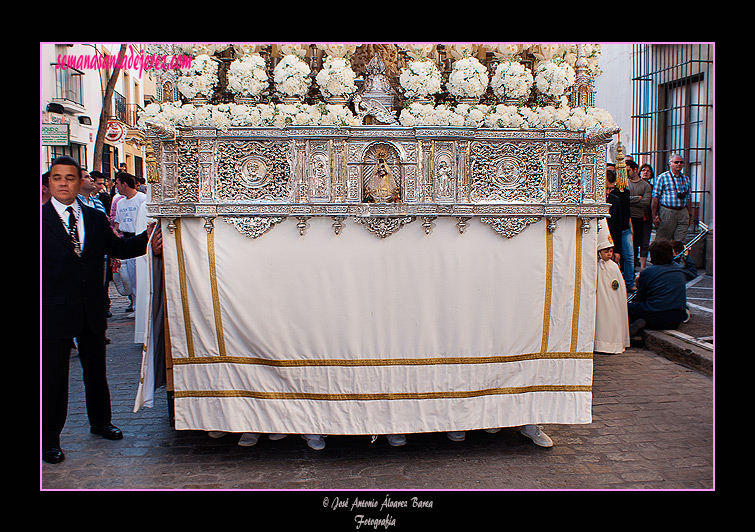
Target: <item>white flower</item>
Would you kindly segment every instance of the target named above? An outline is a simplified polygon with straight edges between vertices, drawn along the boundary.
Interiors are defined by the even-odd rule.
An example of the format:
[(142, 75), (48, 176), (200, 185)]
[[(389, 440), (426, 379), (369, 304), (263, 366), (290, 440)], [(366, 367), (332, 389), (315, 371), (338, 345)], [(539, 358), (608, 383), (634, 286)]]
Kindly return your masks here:
[(493, 108), (492, 112), (487, 115), (485, 121), (485, 126), (493, 128), (512, 128), (516, 129), (520, 127), (524, 120), (523, 116), (518, 112), (517, 106), (498, 105)]
[(404, 108), (399, 116), (399, 121), (402, 125), (409, 126), (436, 125), (434, 122), (434, 117), (435, 109), (433, 105), (421, 104), (415, 102)]
[(565, 127), (570, 130), (576, 131), (586, 129), (589, 123), (587, 115), (584, 109), (578, 107), (576, 108), (571, 108), (569, 116), (565, 121)]
[(309, 46), (305, 44), (291, 43), (284, 43), (282, 44), (278, 44), (278, 49), (283, 56), (292, 55), (292, 54), (302, 58), (306, 57)]
[(433, 43), (399, 43), (398, 46), (407, 52), (408, 55), (413, 59), (417, 61), (422, 61), (432, 56), (435, 50), (436, 45)]
[(518, 54), (522, 51), (522, 45), (514, 43), (498, 43), (493, 53), (504, 58), (510, 58)]
[(297, 55), (290, 54), (285, 56), (276, 66), (274, 70), (274, 81), (277, 89), (282, 93), (291, 96), (304, 96), (308, 91), (311, 81), (309, 77), (310, 69)]
[(433, 61), (425, 60), (419, 60), (417, 61), (411, 61), (406, 68), (402, 68), (399, 81), (408, 98), (421, 97), (425, 97), (440, 92), (441, 88), (441, 75)]
[(451, 94), (457, 97), (471, 97), (475, 98), (480, 97), (484, 94), (487, 88), (489, 79), (486, 68), (474, 57), (465, 57), (454, 62), (447, 84), (447, 88)]
[(217, 82), (218, 63), (207, 55), (202, 54), (193, 58), (191, 66), (187, 69), (182, 69), (181, 74), (177, 82), (178, 89), (184, 96), (191, 99), (197, 96), (202, 96), (209, 97), (213, 89)]
[(230, 104), (228, 110), (230, 125), (233, 126), (247, 126), (252, 125), (252, 111), (253, 107), (244, 105)]
[(271, 104), (261, 104), (253, 106), (257, 109), (259, 109), (260, 115), (261, 125), (270, 126), (272, 125), (276, 112), (276, 106)]
[(558, 60), (556, 61), (548, 61), (542, 62), (536, 67), (535, 84), (539, 93), (556, 98), (560, 98), (575, 82), (576, 76), (573, 68), (565, 61)]
[(329, 56), (340, 58), (347, 58), (354, 53), (359, 45), (355, 44), (334, 44), (318, 44), (314, 45), (319, 49), (322, 50)]
[(540, 61), (547, 61), (552, 60), (556, 56), (565, 51), (566, 46), (559, 44), (539, 44), (530, 48), (530, 52)]
[(486, 117), (489, 113), (490, 110), (488, 106), (484, 105), (473, 105), (461, 104), (456, 106), (454, 111), (463, 121), (457, 125), (462, 125), (472, 127), (481, 127), (484, 125)]
[(522, 98), (528, 95), (532, 86), (534, 81), (531, 71), (522, 64), (515, 61), (504, 61), (499, 64), (491, 81), (491, 87), (493, 88), (494, 94), (500, 98)]
[(195, 107), (191, 116), (191, 120), (188, 121), (188, 125), (195, 126), (212, 126), (212, 110), (211, 106), (198, 106)]
[(351, 94), (356, 90), (356, 86), (354, 82), (355, 74), (351, 68), (349, 60), (344, 58), (328, 56), (325, 61), (323, 68), (316, 76), (316, 81), (322, 92), (325, 97), (334, 95), (338, 96)]
[(159, 103), (150, 103), (145, 106), (142, 110), (137, 113), (139, 117), (137, 122), (139, 126), (144, 127), (145, 125), (145, 121), (149, 120), (156, 121), (155, 119), (162, 111), (161, 107)]
[(347, 126), (359, 125), (359, 121), (355, 115), (346, 107), (342, 105), (335, 105), (327, 104), (320, 108), (321, 114), (319, 123), (322, 125)]
[(243, 96), (258, 96), (268, 87), (268, 78), (265, 69), (265, 62), (263, 58), (258, 55), (246, 55), (233, 61), (230, 66), (228, 72), (228, 83), (231, 90)]
[(210, 122), (216, 129), (226, 130), (231, 124), (231, 120), (229, 112), (229, 104), (222, 104), (217, 106), (213, 106), (210, 110)]

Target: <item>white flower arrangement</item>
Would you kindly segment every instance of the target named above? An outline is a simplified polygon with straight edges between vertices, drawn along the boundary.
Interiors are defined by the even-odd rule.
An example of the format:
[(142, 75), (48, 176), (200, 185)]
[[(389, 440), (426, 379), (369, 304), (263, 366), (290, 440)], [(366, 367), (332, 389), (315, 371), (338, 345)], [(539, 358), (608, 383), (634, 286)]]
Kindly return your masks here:
[(311, 83), (309, 66), (295, 54), (288, 54), (277, 64), (274, 70), (274, 82), (278, 91), (287, 96), (304, 96), (308, 91)]
[(599, 108), (575, 108), (548, 106), (536, 108), (520, 107), (504, 105), (497, 105), (485, 118), (485, 127), (494, 128), (535, 129), (564, 129), (574, 131), (603, 127), (615, 127), (616, 124), (609, 112)]
[(246, 55), (233, 61), (230, 66), (228, 72), (228, 84), (230, 89), (241, 96), (248, 97), (258, 97), (268, 86), (268, 79), (265, 67), (265, 60), (258, 55)]
[[(147, 120), (167, 125), (189, 127), (213, 127), (224, 130), (230, 127), (333, 126), (339, 127), (360, 126), (360, 121), (347, 106), (322, 103), (311, 105), (301, 103), (291, 104), (266, 104), (248, 105), (226, 104), (203, 106), (169, 102), (162, 104), (149, 104), (140, 114), (139, 126), (144, 127)], [(463, 104), (453, 107), (444, 104), (435, 106), (415, 102), (404, 108), (399, 117), (400, 124), (405, 127), (438, 126), (448, 126), (508, 129), (562, 129), (574, 131), (603, 127), (615, 127), (616, 123), (608, 112), (599, 108), (576, 108), (549, 106), (532, 108), (509, 105), (469, 105)]]
[(453, 111), (463, 119), (463, 125), (469, 127), (482, 127), (484, 124), (486, 115), (489, 114), (490, 110), (489, 106), (485, 105), (478, 105), (458, 104)]
[(447, 84), (447, 88), (450, 94), (458, 98), (478, 98), (482, 96), (487, 89), (489, 78), (486, 68), (475, 57), (465, 57), (454, 62)]
[(347, 58), (352, 55), (353, 55), (359, 45), (357, 44), (352, 44), (331, 43), (327, 44), (315, 44), (315, 47), (323, 51), (329, 56), (340, 58)]
[(534, 81), (531, 71), (522, 64), (516, 61), (503, 61), (497, 67), (491, 82), (491, 86), (495, 95), (500, 99), (508, 98), (517, 99), (524, 98), (528, 96)]
[(360, 121), (357, 117), (348, 107), (341, 105), (321, 104), (320, 107), (321, 114), (320, 116), (319, 125), (344, 126), (356, 126), (361, 125)]
[(399, 120), (400, 124), (407, 127), (422, 126), (464, 126), (464, 117), (454, 112), (453, 109), (445, 105), (434, 106), (429, 104), (423, 104), (415, 102), (404, 108), (399, 115)]
[(186, 120), (188, 116), (193, 116), (194, 106), (190, 104), (181, 105), (181, 102), (166, 102), (164, 103), (152, 103), (147, 105), (139, 114), (138, 125), (142, 127), (146, 125), (146, 121), (150, 121), (161, 124), (170, 125), (190, 125)]
[(355, 74), (351, 67), (348, 58), (328, 56), (325, 61), (323, 67), (317, 75), (316, 80), (317, 84), (320, 88), (321, 92), (326, 98), (332, 96), (344, 96), (352, 94), (356, 91), (356, 86), (354, 82)]
[(576, 77), (575, 71), (566, 61), (560, 60), (542, 61), (536, 68), (535, 81), (535, 85), (538, 91), (542, 94), (552, 98), (559, 98), (575, 83)]
[(408, 56), (417, 61), (428, 60), (435, 53), (436, 45), (433, 43), (399, 43), (398, 46), (407, 53)]
[(433, 61), (427, 60), (416, 60), (408, 63), (407, 67), (401, 69), (399, 80), (400, 84), (408, 98), (426, 98), (441, 91), (441, 75), (437, 67)]
[(502, 105), (496, 105), (485, 118), (485, 126), (489, 128), (521, 129), (524, 122), (524, 118), (516, 106)]
[(145, 122), (149, 120), (154, 121), (156, 116), (160, 114), (162, 110), (162, 106), (158, 103), (149, 103), (142, 109), (138, 111), (138, 118), (137, 125), (143, 127), (145, 126)]
[(185, 97), (190, 99), (200, 96), (209, 97), (218, 81), (218, 63), (209, 56), (202, 54), (193, 58), (192, 63), (190, 68), (181, 70), (181, 74), (178, 79), (177, 84), (179, 90)]

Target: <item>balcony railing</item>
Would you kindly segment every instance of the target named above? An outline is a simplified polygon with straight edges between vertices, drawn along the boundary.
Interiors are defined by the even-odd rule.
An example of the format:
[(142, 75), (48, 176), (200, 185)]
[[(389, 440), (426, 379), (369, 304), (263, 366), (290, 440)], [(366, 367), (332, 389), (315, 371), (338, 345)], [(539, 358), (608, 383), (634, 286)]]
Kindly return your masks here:
[(113, 99), (111, 111), (111, 118), (118, 120), (131, 127), (136, 127), (137, 122), (139, 117), (138, 114), (142, 109), (141, 105), (127, 103), (126, 98), (116, 91), (113, 95)]
[(55, 69), (56, 91), (56, 98), (69, 101), (79, 105), (83, 105), (82, 92), (82, 83), (81, 78), (83, 73), (70, 67), (65, 69)]
[(113, 98), (112, 107), (111, 111), (114, 118), (122, 122), (127, 123), (126, 102), (125, 97), (116, 91), (113, 94)]

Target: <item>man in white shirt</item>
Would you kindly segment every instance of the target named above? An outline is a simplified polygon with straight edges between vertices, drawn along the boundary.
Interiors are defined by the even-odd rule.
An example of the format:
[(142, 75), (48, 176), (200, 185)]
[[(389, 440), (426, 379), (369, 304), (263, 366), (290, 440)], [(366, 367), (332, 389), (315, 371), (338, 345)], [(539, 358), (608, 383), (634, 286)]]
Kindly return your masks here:
[[(126, 237), (131, 237), (136, 233), (138, 216), (146, 201), (146, 194), (138, 191), (135, 177), (125, 172), (120, 172), (116, 179), (116, 189), (123, 197), (117, 202), (115, 216), (116, 229)], [(121, 272), (128, 277), (131, 287), (130, 304), (125, 312), (133, 312), (137, 289), (137, 282), (136, 263), (135, 259), (121, 260)]]

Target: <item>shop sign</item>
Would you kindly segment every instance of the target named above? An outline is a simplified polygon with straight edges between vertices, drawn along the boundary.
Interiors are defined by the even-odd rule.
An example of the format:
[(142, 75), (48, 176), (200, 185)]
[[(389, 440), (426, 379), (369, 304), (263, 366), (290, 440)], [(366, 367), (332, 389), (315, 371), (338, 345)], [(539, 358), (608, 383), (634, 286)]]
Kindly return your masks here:
[(41, 128), (42, 146), (70, 146), (70, 135), (69, 124), (65, 123), (42, 123)]
[(122, 123), (118, 121), (108, 121), (105, 137), (105, 141), (106, 140), (112, 143), (120, 143), (124, 141), (126, 137), (128, 131), (126, 126)]

